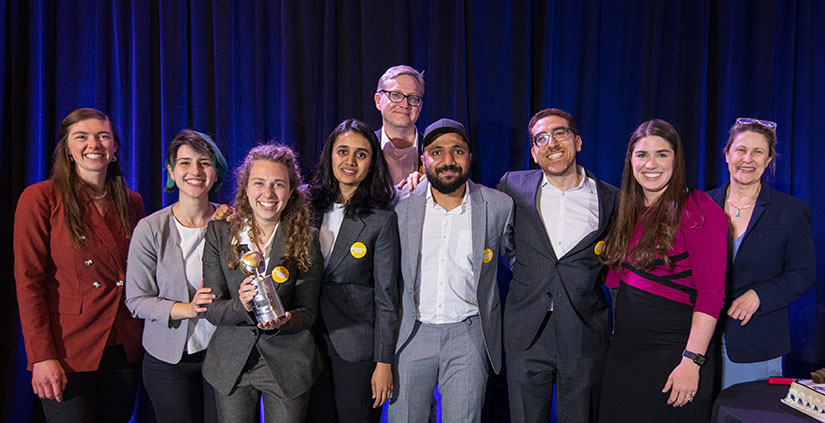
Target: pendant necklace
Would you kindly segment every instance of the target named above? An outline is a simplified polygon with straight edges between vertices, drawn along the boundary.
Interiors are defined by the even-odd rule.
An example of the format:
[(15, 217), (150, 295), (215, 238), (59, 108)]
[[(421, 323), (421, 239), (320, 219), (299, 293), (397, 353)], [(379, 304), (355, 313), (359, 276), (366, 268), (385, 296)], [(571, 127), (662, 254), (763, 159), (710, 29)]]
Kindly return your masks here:
[(736, 208), (736, 212), (735, 217), (739, 217), (740, 215), (740, 211), (743, 209), (747, 209), (751, 207), (755, 204), (755, 200), (751, 203), (745, 206), (740, 206), (742, 207), (737, 206), (730, 201), (730, 199), (727, 199), (728, 204), (733, 207)]

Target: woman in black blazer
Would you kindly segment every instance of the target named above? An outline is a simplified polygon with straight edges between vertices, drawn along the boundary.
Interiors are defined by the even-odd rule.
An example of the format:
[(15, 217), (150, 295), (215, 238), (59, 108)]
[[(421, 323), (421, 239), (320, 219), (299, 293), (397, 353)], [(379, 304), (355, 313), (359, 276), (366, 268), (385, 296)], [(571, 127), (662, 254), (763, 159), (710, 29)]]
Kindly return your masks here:
[[(398, 318), (399, 239), (396, 213), (389, 208), (395, 193), (378, 139), (368, 124), (349, 118), (337, 126), (326, 142), (308, 192), (311, 225), (319, 228), (319, 236), (325, 265), (319, 301), (320, 318), (318, 324), (322, 352), (326, 349), (327, 367), (331, 369), (331, 379), (339, 422), (366, 422), (380, 413), (380, 405), (389, 398), (393, 384), (391, 365), (395, 347)], [(322, 395), (313, 395), (310, 415), (319, 420), (318, 411), (331, 409), (320, 403)]]
[(722, 388), (744, 382), (782, 375), (782, 357), (790, 351), (789, 306), (809, 290), (816, 282), (815, 272), (816, 267), (810, 209), (807, 202), (772, 189), (762, 178), (766, 168), (774, 169), (776, 156), (776, 123), (748, 118), (739, 118), (730, 130), (730, 134), (724, 149), (730, 175), (729, 183), (708, 193), (723, 208), (729, 218), (731, 247), (728, 257), (728, 282), (727, 297), (730, 302), (724, 326), (723, 339)]

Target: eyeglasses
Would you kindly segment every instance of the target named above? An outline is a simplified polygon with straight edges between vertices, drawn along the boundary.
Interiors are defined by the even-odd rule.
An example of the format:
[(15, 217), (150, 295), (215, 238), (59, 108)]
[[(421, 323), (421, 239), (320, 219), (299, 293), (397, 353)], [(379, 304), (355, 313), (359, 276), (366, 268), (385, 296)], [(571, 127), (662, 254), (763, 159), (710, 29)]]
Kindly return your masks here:
[(736, 123), (741, 124), (758, 124), (770, 129), (775, 129), (778, 124), (772, 121), (755, 119), (753, 118), (745, 118), (739, 117), (741, 118), (737, 118)]
[(423, 98), (420, 96), (414, 94), (406, 95), (400, 92), (396, 91), (380, 90), (380, 92), (386, 94), (390, 101), (394, 103), (400, 103), (406, 98), (409, 106), (416, 107), (422, 105)]
[(561, 142), (568, 141), (576, 134), (572, 129), (565, 127), (558, 127), (551, 130), (550, 133), (546, 132), (541, 132), (537, 134), (533, 137), (533, 143), (536, 145), (541, 147), (549, 144), (551, 138), (557, 142)]

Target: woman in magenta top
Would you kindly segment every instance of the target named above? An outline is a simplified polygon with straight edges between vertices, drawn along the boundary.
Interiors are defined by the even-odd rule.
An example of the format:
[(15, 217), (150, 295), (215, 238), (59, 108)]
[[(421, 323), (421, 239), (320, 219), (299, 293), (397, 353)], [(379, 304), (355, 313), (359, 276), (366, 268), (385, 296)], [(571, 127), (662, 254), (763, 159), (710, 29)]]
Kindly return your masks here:
[(599, 421), (670, 422), (707, 422), (710, 418), (716, 352), (710, 343), (723, 302), (727, 245), (727, 220), (722, 209), (703, 192), (686, 188), (684, 154), (678, 133), (668, 122), (652, 120), (639, 125), (629, 141), (624, 167), (618, 217), (607, 238), (602, 260), (610, 269), (606, 283), (609, 288), (617, 288), (614, 331), (609, 348), (602, 388)]

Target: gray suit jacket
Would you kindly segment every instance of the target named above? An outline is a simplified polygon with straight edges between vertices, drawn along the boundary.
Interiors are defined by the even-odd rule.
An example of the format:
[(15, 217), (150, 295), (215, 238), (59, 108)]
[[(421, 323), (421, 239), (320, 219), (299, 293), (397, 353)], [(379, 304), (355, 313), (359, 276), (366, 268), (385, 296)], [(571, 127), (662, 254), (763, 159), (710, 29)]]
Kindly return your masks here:
[(185, 277), (184, 265), (179, 245), (181, 241), (170, 206), (153, 213), (139, 221), (133, 233), (129, 250), (125, 289), (126, 295), (125, 303), (134, 317), (144, 319), (143, 344), (144, 349), (153, 356), (168, 363), (175, 364), (179, 362), (186, 345), (188, 323), (184, 320), (170, 320), (170, 313), (174, 302), (190, 302), (189, 285)]
[[(230, 270), (227, 264), (235, 259), (231, 246), (230, 225), (225, 221), (212, 221), (208, 226), (203, 258), (204, 286), (211, 288), (217, 299), (207, 306), (206, 318), (218, 327), (211, 340), (203, 365), (203, 377), (221, 394), (228, 395), (235, 386), (253, 348), (257, 349), (286, 398), (296, 398), (310, 389), (323, 366), (311, 332), (316, 315), (320, 279), (323, 268), (323, 260), (317, 238), (317, 231), (313, 229), (310, 247), (311, 266), (305, 273), (293, 267), (288, 267), (289, 279), (283, 283), (276, 284), (278, 293), (286, 309), (291, 312), (292, 318), (277, 331), (264, 331), (257, 328), (254, 313), (245, 310), (238, 297), (240, 284), (246, 276), (240, 269)], [(271, 257), (267, 269), (271, 270), (280, 264), (285, 251), (285, 240), (283, 230), (279, 225), (273, 241)]]
[[(514, 212), (512, 199), (499, 191), (468, 181), (471, 203), (473, 266), (473, 275), (477, 285), (477, 298), (486, 350), (494, 371), (498, 373), (501, 367), (501, 317), (500, 296), (497, 283), (497, 256), (485, 264), (482, 259), (483, 251), (488, 248), (504, 257), (512, 255), (512, 247), (510, 243)], [(396, 351), (400, 349), (411, 335), (417, 316), (417, 308), (415, 302), (415, 283), (419, 267), (419, 259), (422, 246), (423, 225), (427, 192), (429, 184), (425, 180), (410, 195), (400, 200), (395, 208), (398, 216), (402, 255), (401, 268), (403, 281), (402, 298), (402, 317)]]
[[(399, 242), (396, 212), (376, 209), (367, 217), (344, 218), (323, 275), (319, 303), (324, 326), (336, 352), (346, 361), (359, 361), (371, 359), (377, 362), (390, 363), (394, 354), (398, 321), (398, 298)], [(358, 258), (350, 252), (354, 242), (362, 242), (366, 248), (365, 256)]]
[(608, 306), (601, 287), (605, 269), (595, 251), (596, 244), (604, 239), (615, 216), (618, 193), (618, 189), (597, 179), (591, 172), (586, 174), (596, 181), (599, 204), (599, 228), (586, 236), (563, 257), (557, 257), (547, 235), (536, 205), (536, 198), (543, 176), (542, 170), (506, 172), (496, 188), (512, 196), (516, 207), (513, 237), (516, 257), (511, 262), (513, 277), (506, 300), (504, 314), (504, 350), (514, 349), (527, 350), (535, 340), (553, 298), (555, 325), (559, 351), (563, 359), (595, 357), (605, 353), (608, 337)]

